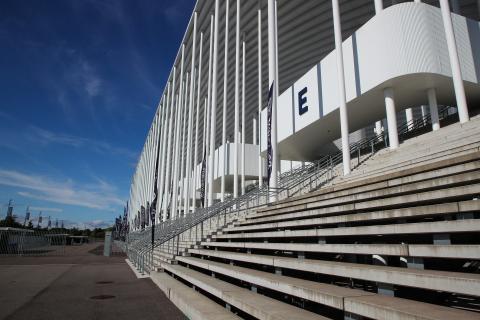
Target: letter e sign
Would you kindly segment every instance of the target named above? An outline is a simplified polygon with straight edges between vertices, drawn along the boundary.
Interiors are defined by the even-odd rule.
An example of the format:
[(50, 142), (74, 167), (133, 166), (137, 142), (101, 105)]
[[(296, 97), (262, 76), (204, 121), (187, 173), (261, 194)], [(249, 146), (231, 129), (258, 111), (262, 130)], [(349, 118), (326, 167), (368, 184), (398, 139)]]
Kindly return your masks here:
[(298, 92), (298, 102), (299, 114), (300, 116), (308, 112), (308, 105), (306, 105), (307, 101), (307, 97), (305, 96), (308, 90), (307, 91), (307, 87), (305, 87), (305, 88)]

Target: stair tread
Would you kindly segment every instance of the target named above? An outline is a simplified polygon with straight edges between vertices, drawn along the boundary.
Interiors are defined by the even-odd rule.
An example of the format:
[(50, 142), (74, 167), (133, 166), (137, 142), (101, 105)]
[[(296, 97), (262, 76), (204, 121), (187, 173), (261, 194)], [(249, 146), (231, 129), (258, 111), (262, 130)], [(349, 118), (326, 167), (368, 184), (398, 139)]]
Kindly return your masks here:
[(169, 265), (164, 268), (189, 282), (210, 293), (230, 304), (260, 319), (276, 319), (281, 320), (300, 319), (329, 319), (319, 315), (253, 292), (247, 289), (242, 288), (226, 282), (187, 268), (179, 265)]
[[(345, 309), (343, 299), (348, 300), (346, 311), (358, 311), (358, 309), (349, 308), (348, 304), (359, 303), (365, 304), (375, 308), (377, 312), (388, 310), (416, 316), (419, 319), (452, 319), (453, 315), (457, 320), (462, 319), (471, 319), (475, 314), (468, 312), (416, 301), (394, 297), (389, 297), (370, 292), (295, 278), (237, 266), (233, 266), (222, 263), (210, 261), (192, 257), (181, 257), (180, 260), (185, 263), (189, 263), (212, 271), (222, 273), (232, 277), (274, 290), (291, 294), (294, 292), (301, 298), (324, 304), (339, 309)], [(307, 291), (301, 294), (301, 290)], [(290, 290), (284, 289), (288, 286)]]
[(161, 272), (152, 272), (150, 276), (153, 282), (164, 291), (168, 298), (191, 320), (201, 320), (205, 319), (216, 320), (240, 320), (241, 318), (227, 310), (205, 296), (182, 283), (174, 279), (165, 273)]
[[(369, 265), (365, 264), (331, 261), (307, 259), (301, 259), (275, 256), (217, 251), (201, 249), (190, 249), (189, 253), (222, 258), (272, 266), (281, 268), (294, 269), (343, 277), (363, 279), (369, 281), (398, 284), (407, 286), (420, 287), (433, 290), (455, 292), (473, 295), (480, 293), (480, 274), (467, 273), (433, 270), (425, 270), (387, 266)], [(428, 281), (434, 279), (437, 281)]]

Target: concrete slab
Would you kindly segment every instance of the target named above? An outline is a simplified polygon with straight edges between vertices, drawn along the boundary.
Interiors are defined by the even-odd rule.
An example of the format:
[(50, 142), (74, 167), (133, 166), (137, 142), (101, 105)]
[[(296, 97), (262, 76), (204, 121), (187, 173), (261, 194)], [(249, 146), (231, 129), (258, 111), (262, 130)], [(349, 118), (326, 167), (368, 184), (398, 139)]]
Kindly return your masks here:
[(386, 296), (379, 295), (375, 296), (368, 296), (345, 298), (345, 310), (359, 315), (374, 319), (383, 320), (390, 320), (394, 319), (401, 320), (471, 320), (478, 319), (479, 315), (476, 313), (430, 304), (399, 298), (393, 298)]
[(190, 257), (179, 257), (179, 261), (221, 274), (222, 274), (263, 287), (304, 299), (312, 301), (338, 309), (343, 310), (343, 299), (346, 297), (368, 295), (374, 295), (374, 293), (359, 290), (344, 288), (338, 286), (314, 282), (280, 275), (221, 263)]
[(190, 269), (178, 265), (174, 266), (165, 266), (166, 269), (198, 287), (221, 299), (227, 303), (261, 320), (285, 320), (296, 319), (300, 320), (315, 319), (328, 319), (321, 316), (293, 306), (283, 303), (279, 301), (236, 286)]
[[(275, 267), (325, 274), (342, 277), (361, 279), (369, 281), (394, 284), (440, 291), (455, 292), (470, 295), (477, 295), (480, 290), (480, 274), (474, 274), (428, 270), (409, 269), (394, 267), (328, 261), (307, 259), (287, 258), (284, 257), (250, 254), (216, 251), (200, 249), (191, 249), (190, 252), (194, 254), (217, 257), (230, 260), (247, 262), (267, 265)], [(274, 260), (272, 265), (265, 262)]]
[(239, 320), (241, 318), (227, 310), (205, 296), (180, 282), (163, 272), (153, 272), (151, 278), (152, 280), (167, 296), (190, 320), (202, 320), (206, 319), (213, 320)]
[(264, 238), (321, 237), (354, 236), (365, 235), (392, 234), (396, 235), (403, 234), (442, 233), (471, 232), (480, 232), (480, 219), (464, 219), (466, 220), (442, 221), (432, 222), (410, 223), (398, 224), (352, 227), (343, 227), (319, 229), (293, 230), (269, 231), (261, 232), (239, 233), (231, 233), (212, 236), (212, 239), (245, 239)]

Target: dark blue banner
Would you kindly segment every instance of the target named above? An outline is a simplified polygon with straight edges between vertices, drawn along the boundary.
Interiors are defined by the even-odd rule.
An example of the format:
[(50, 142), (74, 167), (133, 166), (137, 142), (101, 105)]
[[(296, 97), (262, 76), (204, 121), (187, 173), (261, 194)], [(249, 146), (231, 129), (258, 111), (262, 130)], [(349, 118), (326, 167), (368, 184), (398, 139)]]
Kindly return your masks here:
[(268, 96), (267, 115), (267, 182), (269, 187), (270, 185), (270, 180), (272, 169), (273, 158), (272, 149), (271, 134), (272, 116), (273, 94), (274, 83), (273, 81), (270, 87)]

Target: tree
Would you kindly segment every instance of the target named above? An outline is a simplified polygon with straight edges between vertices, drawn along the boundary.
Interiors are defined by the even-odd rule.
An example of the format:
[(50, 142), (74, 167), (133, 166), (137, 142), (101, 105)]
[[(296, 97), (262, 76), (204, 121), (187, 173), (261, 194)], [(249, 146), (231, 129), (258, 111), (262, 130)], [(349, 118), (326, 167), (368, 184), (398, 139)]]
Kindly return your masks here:
[(6, 227), (19, 228), (23, 228), (23, 227), (20, 223), (16, 222), (12, 216), (7, 216), (4, 220), (0, 220), (0, 227)]

